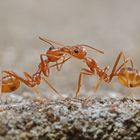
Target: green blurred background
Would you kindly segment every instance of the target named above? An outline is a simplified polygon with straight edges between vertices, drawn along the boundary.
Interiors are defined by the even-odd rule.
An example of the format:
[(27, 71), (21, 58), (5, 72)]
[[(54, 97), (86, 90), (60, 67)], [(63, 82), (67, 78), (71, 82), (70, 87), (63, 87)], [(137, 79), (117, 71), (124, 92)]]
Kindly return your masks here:
[[(138, 0), (58, 0), (35, 0), (21, 1), (17, 0), (7, 1), (0, 0), (0, 63), (1, 70), (13, 70), (22, 76), (24, 71), (34, 74), (40, 61), (39, 55), (47, 50), (49, 46), (38, 39), (38, 35), (44, 37), (46, 36), (53, 40), (71, 45), (76, 44), (83, 43), (94, 46), (102, 50), (106, 53), (103, 55), (91, 52), (88, 53), (89, 56), (96, 60), (99, 66), (103, 68), (108, 65), (109, 65), (111, 69), (119, 52), (123, 50), (127, 57), (131, 57), (133, 60), (136, 68), (140, 69), (139, 57), (140, 49), (140, 1)], [(79, 74), (81, 68), (86, 67), (82, 61), (73, 59), (64, 65), (61, 72), (58, 72), (54, 69), (52, 69), (51, 74), (48, 80), (62, 93), (69, 95), (75, 92)], [(103, 84), (99, 90), (107, 90), (121, 93), (132, 92), (138, 95), (139, 89), (130, 90), (120, 85), (117, 80), (113, 80), (111, 84)], [(95, 81), (99, 78), (96, 76), (87, 76), (84, 80), (84, 84), (80, 92), (87, 92), (88, 95), (93, 88)], [(22, 84), (20, 89), (15, 92), (26, 91), (31, 90)], [(46, 93), (46, 86), (42, 84), (39, 89), (42, 93)], [(48, 87), (47, 91), (51, 91)]]

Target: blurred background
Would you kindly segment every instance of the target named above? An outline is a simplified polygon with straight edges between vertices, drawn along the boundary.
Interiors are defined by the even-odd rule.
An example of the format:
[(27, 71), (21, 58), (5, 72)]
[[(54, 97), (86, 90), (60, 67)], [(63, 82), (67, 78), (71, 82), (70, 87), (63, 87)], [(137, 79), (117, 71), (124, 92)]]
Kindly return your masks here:
[[(21, 1), (17, 0), (7, 1), (0, 0), (0, 64), (1, 70), (13, 70), (23, 77), (23, 72), (25, 71), (31, 74), (35, 73), (38, 67), (40, 60), (40, 54), (46, 52), (50, 45), (48, 45), (38, 39), (38, 36), (47, 37), (61, 43), (71, 45), (82, 43), (97, 47), (99, 49), (105, 51), (104, 55), (92, 52), (88, 52), (88, 55), (97, 61), (98, 65), (102, 68), (108, 65), (112, 68), (115, 62), (116, 58), (120, 51), (124, 51), (125, 55), (133, 60), (135, 67), (140, 70), (139, 56), (140, 50), (140, 7), (139, 9), (140, 1), (138, 0), (99, 0), (38, 0)], [(59, 73), (55, 69), (51, 69), (51, 74), (48, 80), (60, 93), (74, 96), (80, 70), (80, 69), (86, 67), (83, 62), (75, 59), (73, 59), (64, 64), (62, 69)], [(103, 83), (99, 90), (104, 92), (104, 96), (108, 95), (103, 91), (109, 91), (113, 96), (112, 91), (119, 94), (134, 93), (136, 97), (140, 90), (137, 88), (131, 90), (119, 84), (116, 78), (109, 84)], [(96, 81), (98, 80), (98, 76), (86, 76), (81, 90), (81, 94), (93, 94), (92, 92)], [(39, 87), (40, 92), (46, 94), (46, 91), (53, 92), (49, 87), (46, 88), (45, 84), (42, 83)], [(20, 88), (15, 92), (27, 92), (33, 90), (22, 84)]]

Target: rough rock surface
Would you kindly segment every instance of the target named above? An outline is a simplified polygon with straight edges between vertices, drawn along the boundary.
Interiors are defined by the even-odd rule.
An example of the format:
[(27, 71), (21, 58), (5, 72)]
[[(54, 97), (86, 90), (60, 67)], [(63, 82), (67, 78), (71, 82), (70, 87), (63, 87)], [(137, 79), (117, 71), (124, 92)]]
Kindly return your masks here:
[(105, 98), (102, 99), (98, 98), (94, 98), (88, 101), (86, 98), (77, 99), (73, 98), (67, 98), (63, 100), (52, 101), (47, 99), (42, 99), (26, 98), (17, 96), (11, 97), (13, 96), (5, 97), (1, 96), (0, 101), (0, 140), (140, 140), (140, 101), (126, 98), (121, 99)]

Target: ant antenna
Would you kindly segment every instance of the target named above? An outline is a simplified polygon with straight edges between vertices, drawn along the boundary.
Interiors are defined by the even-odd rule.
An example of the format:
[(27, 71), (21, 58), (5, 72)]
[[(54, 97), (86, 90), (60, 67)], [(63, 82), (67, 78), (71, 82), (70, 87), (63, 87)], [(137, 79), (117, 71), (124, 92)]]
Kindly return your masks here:
[(102, 54), (104, 54), (104, 52), (91, 46), (84, 44), (80, 44), (75, 46), (83, 46), (89, 48)]
[[(39, 36), (39, 39), (43, 41), (48, 43), (48, 44), (52, 45), (52, 43), (56, 44), (57, 45), (65, 47), (66, 45), (53, 41), (46, 38), (43, 38)], [(100, 50), (85, 44), (79, 44), (75, 46), (83, 46), (91, 49), (100, 53), (104, 54), (104, 52)]]
[(43, 38), (39, 36), (39, 39), (51, 45), (53, 44), (51, 43), (57, 44), (55, 45), (64, 46), (62, 47), (67, 46), (60, 43), (50, 40), (46, 38)]

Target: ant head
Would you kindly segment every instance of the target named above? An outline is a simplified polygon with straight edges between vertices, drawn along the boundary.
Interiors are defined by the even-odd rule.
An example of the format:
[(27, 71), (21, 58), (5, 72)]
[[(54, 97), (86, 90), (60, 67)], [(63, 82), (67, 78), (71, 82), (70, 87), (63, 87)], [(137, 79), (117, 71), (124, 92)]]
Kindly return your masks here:
[(70, 54), (74, 57), (78, 58), (79, 59), (84, 59), (87, 54), (87, 52), (85, 48), (80, 46), (72, 46), (70, 49)]
[(92, 50), (97, 52), (100, 53), (104, 54), (104, 52), (100, 50), (85, 44), (77, 44), (79, 45), (75, 45), (70, 47), (64, 47), (66, 48), (65, 51), (66, 52), (74, 57), (76, 57), (78, 59), (85, 59), (86, 55), (87, 55), (87, 51), (86, 48), (92, 49)]

